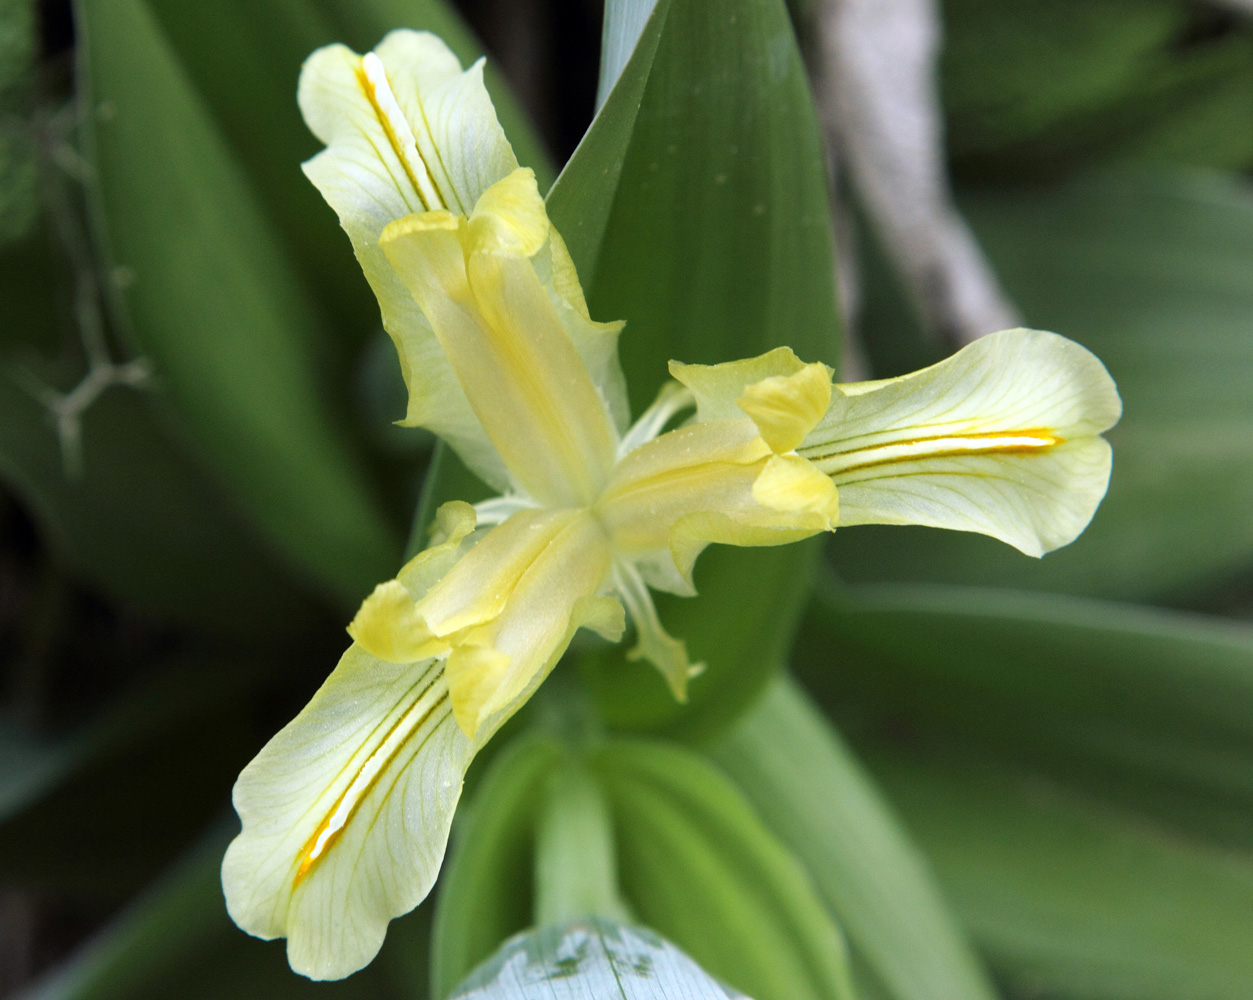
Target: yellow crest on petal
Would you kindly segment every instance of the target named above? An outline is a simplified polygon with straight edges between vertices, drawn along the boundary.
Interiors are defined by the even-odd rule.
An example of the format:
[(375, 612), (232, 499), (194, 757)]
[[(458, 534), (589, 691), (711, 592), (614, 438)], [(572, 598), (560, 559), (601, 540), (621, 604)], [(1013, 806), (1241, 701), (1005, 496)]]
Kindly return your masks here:
[(826, 528), (834, 528), (839, 516), (838, 490), (832, 480), (806, 460), (795, 455), (774, 455), (767, 461), (763, 470), (753, 483), (752, 496), (762, 506), (782, 513), (815, 514), (826, 520)]
[(791, 374), (772, 376), (747, 386), (737, 401), (739, 408), (754, 421), (762, 437), (774, 452), (781, 454), (796, 449), (827, 412), (832, 395), (832, 370), (823, 364), (812, 363)]

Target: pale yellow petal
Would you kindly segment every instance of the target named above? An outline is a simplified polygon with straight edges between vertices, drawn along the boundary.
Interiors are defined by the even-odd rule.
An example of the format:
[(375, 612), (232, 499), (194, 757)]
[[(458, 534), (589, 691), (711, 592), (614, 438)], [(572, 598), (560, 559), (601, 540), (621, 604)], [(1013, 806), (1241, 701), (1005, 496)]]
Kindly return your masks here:
[(485, 191), (476, 204), (468, 222), (466, 238), (476, 252), (516, 254), (529, 258), (537, 254), (547, 241), (550, 229), (544, 203), (538, 192), (534, 172), (527, 167), (513, 172)]
[(461, 500), (443, 504), (436, 515), (434, 529), (435, 543), (409, 561), (394, 580), (379, 585), (366, 600), (348, 627), (349, 635), (372, 655), (390, 662), (410, 662), (446, 651), (447, 644), (438, 642), (417, 611), (415, 601), (424, 595), (455, 565), (469, 545), (467, 539), (476, 526), (475, 509)]
[(625, 379), (618, 357), (618, 340), (624, 325), (622, 321), (600, 322), (592, 320), (574, 264), (562, 238), (555, 228), (550, 226), (548, 244), (532, 259), (542, 282), (548, 287), (560, 320), (587, 368), (590, 376), (604, 400), (619, 433), (624, 433), (630, 423), (630, 410)]
[(366, 599), (348, 627), (349, 636), (364, 649), (379, 659), (396, 663), (407, 663), (445, 651), (448, 645), (440, 643), (417, 612), (413, 596), (399, 580), (392, 580), (378, 585)]
[(419, 602), (418, 612), (434, 634), (443, 637), (491, 621), (502, 613), (519, 581), (551, 542), (577, 514), (571, 510), (528, 509), (516, 513), (481, 537)]
[(1004, 540), (1028, 554), (1037, 555), (1068, 543), (1086, 526), (1106, 490), (1110, 467), (1110, 449), (1098, 435), (1116, 422), (1122, 409), (1115, 386), (1101, 362), (1079, 344), (1042, 331), (1012, 330), (987, 336), (938, 365), (901, 378), (838, 388), (829, 411), (797, 451), (832, 477), (840, 492), (840, 524), (878, 523), (919, 524), (981, 532)]
[(839, 517), (839, 502), (837, 489), (831, 479), (806, 460), (796, 455), (773, 455), (766, 463), (764, 468), (753, 482), (752, 497), (762, 506), (781, 513), (815, 514), (825, 520), (824, 530), (833, 529)]
[[(793, 455), (790, 462), (772, 453), (749, 418), (717, 420), (681, 427), (633, 450), (623, 458), (596, 508), (612, 539), (615, 551), (631, 561), (652, 560), (659, 549), (669, 548), (676, 572), (690, 589), (692, 567), (699, 553), (711, 542), (753, 546), (783, 544), (832, 528), (834, 489), (803, 468), (808, 464)], [(757, 481), (769, 469), (761, 495), (779, 506), (768, 506), (755, 494)]]
[(459, 214), (468, 215), (483, 192), (518, 166), (517, 161), (497, 117), (492, 101), (483, 83), (483, 59), (463, 71), (457, 58), (438, 36), (425, 32), (402, 29), (390, 32), (375, 49), (385, 68), (396, 102), (412, 126), (419, 151), (447, 208)]
[(776, 376), (790, 376), (800, 371), (806, 366), (789, 347), (780, 347), (757, 357), (712, 365), (686, 364), (675, 361), (669, 362), (669, 371), (673, 377), (692, 391), (697, 404), (697, 420), (702, 421), (736, 419), (744, 414), (738, 404), (748, 386)]
[(751, 384), (742, 393), (738, 401), (738, 407), (753, 420), (763, 438), (776, 453), (786, 453), (797, 448), (828, 411), (832, 392), (832, 371), (824, 365), (812, 362), (792, 374), (772, 376)]
[(696, 510), (734, 507), (751, 501), (752, 483), (771, 453), (750, 420), (742, 416), (735, 420), (721, 420), (689, 425), (664, 434), (632, 450), (618, 464), (610, 482), (596, 508), (611, 535), (616, 551), (633, 555), (669, 548), (671, 531), (676, 521)]
[[(366, 60), (342, 45), (327, 46), (310, 56), (301, 73), (298, 95), (301, 110), (311, 129), (329, 147), (303, 165), (306, 173), (336, 212), (380, 306), (384, 326), (396, 345), (410, 397), (404, 423), (427, 427), (448, 441), (472, 470), (498, 490), (508, 486), (508, 476), (474, 414), (425, 318), (377, 245), (387, 224), (415, 212), (443, 208), (444, 175), (455, 174), (471, 207), (482, 191), (516, 167), (482, 85), (478, 69), (462, 74), (455, 58), (438, 38), (422, 33), (394, 31), (380, 48), (386, 57)], [(436, 104), (444, 110), (433, 131), (418, 109), (419, 79), (441, 89)], [(436, 139), (448, 147), (451, 136), (459, 137), (456, 171), (448, 167), (453, 155), (434, 156), (428, 147)], [(458, 125), (454, 95), (459, 95), (467, 114)]]
[(485, 209), (456, 232), (440, 218), (417, 215), (392, 225), (383, 236), (383, 248), (431, 323), (482, 424), (505, 463), (517, 488), (548, 506), (587, 504), (600, 490), (616, 455), (617, 435), (605, 402), (566, 330), (548, 292), (525, 253), (509, 251), (500, 241), (518, 237), (525, 244), (536, 217), (517, 192), (523, 181), (534, 192), (534, 177), (524, 170), (501, 182), (503, 195), (484, 194)]
[(554, 531), (547, 532), (547, 541), (518, 578), (498, 616), (459, 636), (447, 668), (457, 720), (468, 733), (476, 734), (510, 713), (542, 682), (566, 648), (575, 631), (585, 623), (602, 629), (609, 625), (604, 601), (593, 601), (607, 581), (612, 553), (602, 525), (587, 511), (575, 511)]
[(442, 665), (435, 660), (403, 665), (379, 661), (354, 644), (307, 707), (268, 743), (238, 778), (232, 797), (243, 828), (227, 850), (222, 867), (222, 882), (229, 914), (241, 928), (260, 938), (288, 937), (288, 958), (294, 970), (315, 979), (339, 979), (368, 964), (381, 946), (388, 921), (412, 909), (428, 894), (441, 864), (464, 773), (477, 747), (453, 721)]

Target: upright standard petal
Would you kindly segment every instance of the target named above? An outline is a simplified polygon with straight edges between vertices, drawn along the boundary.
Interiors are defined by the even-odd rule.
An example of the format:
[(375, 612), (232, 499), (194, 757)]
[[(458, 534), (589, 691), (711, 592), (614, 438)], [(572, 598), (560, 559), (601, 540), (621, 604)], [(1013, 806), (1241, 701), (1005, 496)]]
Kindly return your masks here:
[(465, 71), (443, 41), (428, 33), (403, 30), (390, 33), (375, 52), (360, 56), (340, 44), (319, 49), (304, 63), (297, 99), (308, 126), (328, 147), (304, 165), (305, 172), (338, 214), (364, 273), (379, 302), (384, 326), (396, 345), (410, 397), (404, 423), (427, 427), (448, 441), (475, 472), (501, 490), (508, 485), (507, 473), (482, 429), (425, 318), (377, 244), (386, 225), (415, 212), (442, 209), (464, 215), (486, 189), (518, 167), (482, 81), (482, 62)]
[(415, 214), (390, 225), (382, 236), (381, 247), (430, 322), (474, 410), (507, 467), (515, 487), (548, 506), (588, 505), (598, 494), (616, 457), (617, 431), (606, 400), (597, 387), (531, 260), (550, 242), (551, 230), (531, 171), (519, 169), (484, 192), (468, 220), (440, 211)]
[(985, 533), (1036, 557), (1070, 542), (1087, 526), (1108, 485), (1112, 452), (1099, 434), (1117, 423), (1122, 408), (1114, 383), (1100, 361), (1080, 345), (1052, 333), (1018, 329), (988, 335), (937, 365), (897, 379), (837, 386), (829, 410), (796, 451), (833, 479), (840, 491), (840, 525), (872, 523), (919, 524)]

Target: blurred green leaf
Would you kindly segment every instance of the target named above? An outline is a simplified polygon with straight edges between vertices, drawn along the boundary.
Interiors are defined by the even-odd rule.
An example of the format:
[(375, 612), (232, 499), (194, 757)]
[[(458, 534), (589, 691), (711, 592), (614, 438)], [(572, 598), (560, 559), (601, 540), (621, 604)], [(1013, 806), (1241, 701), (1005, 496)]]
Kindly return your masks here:
[[(837, 324), (825, 170), (808, 84), (782, 0), (740, 0), (712, 5), (694, 0), (662, 0), (651, 14), (629, 63), (549, 197), (549, 212), (568, 241), (597, 319), (626, 319), (621, 354), (636, 410), (648, 404), (665, 378), (668, 359), (712, 363), (748, 356), (788, 343), (806, 360), (834, 358)], [(612, 726), (663, 729), (699, 740), (717, 731), (749, 703), (776, 667), (789, 640), (810, 565), (812, 551), (794, 547), (750, 552), (716, 548), (705, 554), (696, 578), (703, 597), (695, 601), (658, 597), (662, 619), (710, 669), (691, 686), (691, 704), (678, 707), (654, 669), (612, 650), (589, 660), (586, 674)]]
[(148, 401), (125, 389), (110, 390), (83, 417), (83, 475), (73, 480), (66, 476), (59, 443), (46, 412), (17, 382), (18, 372), (28, 375), (33, 365), (0, 367), (0, 477), (22, 498), (69, 564), (106, 592), (150, 613), (225, 635), (248, 636), (289, 632), (306, 625), (312, 609), (296, 586), (273, 569), (247, 529), (216, 495), (218, 490), (180, 452), (150, 411)]
[(34, 0), (0, 0), (0, 247), (18, 241), (32, 230), (38, 214), (38, 203), (34, 125), (30, 120), (33, 75), (32, 68), (38, 40)]
[[(1115, 459), (1109, 494), (1088, 530), (1071, 546), (1035, 562), (987, 538), (919, 528), (877, 527), (837, 532), (830, 548), (833, 566), (850, 581), (911, 580), (1009, 586), (1133, 600), (1163, 599), (1181, 594), (1253, 565), (1253, 351), (1248, 318), (1253, 309), (1253, 195), (1244, 181), (1217, 175), (1164, 175), (1133, 173), (1077, 181), (1055, 189), (983, 195), (965, 200), (970, 220), (1029, 325), (1057, 331), (1086, 345), (1107, 363), (1125, 402), (1124, 419), (1109, 435)], [(878, 312), (868, 320), (871, 346), (905, 341), (901, 330), (881, 325), (889, 318), (879, 290)]]
[[(302, 1000), (313, 997), (371, 1000), (410, 1000), (424, 996), (421, 983), (396, 974), (398, 966), (386, 949), (372, 966), (343, 982), (315, 984), (290, 972), (281, 942), (264, 943), (248, 937), (230, 922), (222, 900), (219, 870), (223, 851), (234, 831), (219, 825), (207, 835), (165, 875), (85, 945), (20, 995), (20, 1000), (154, 1000), (177, 997), (181, 1000), (220, 1000), (225, 997), (264, 997), (268, 1000)], [(389, 937), (406, 934), (413, 915), (394, 924)], [(410, 947), (421, 947), (421, 941), (409, 939)]]
[(1253, 30), (1245, 21), (1217, 9), (1165, 0), (1060, 0), (1047, 4), (986, 0), (951, 0), (944, 6), (946, 43), (942, 61), (942, 87), (948, 119), (948, 143), (959, 173), (1003, 180), (1008, 175), (1059, 176), (1084, 163), (1143, 158), (1238, 169), (1253, 163), (1253, 106), (1246, 97), (1253, 82)]
[(460, 808), (455, 821), (451, 848), (440, 876), (431, 949), (431, 997), (443, 1000), (474, 967), (491, 955), (505, 938), (531, 924), (533, 908), (531, 903), (535, 822), (546, 781), (561, 759), (562, 751), (556, 741), (540, 738), (524, 738), (505, 746), (486, 771), (468, 806)]
[(1174, 824), (1253, 846), (1253, 627), (1211, 617), (1050, 595), (915, 585), (845, 587), (822, 585), (798, 649), (798, 665), (837, 715), (879, 727), (908, 728), (916, 741), (994, 756), (1088, 789)]
[(566, 925), (546, 927), (510, 940), (460, 987), (455, 995), (458, 1000), (551, 1000), (557, 996), (574, 1000), (734, 1000), (740, 996), (718, 983), (678, 949), (649, 930), (600, 919), (589, 919)]
[[(219, 488), (191, 461), (154, 412), (150, 395), (127, 388), (110, 388), (82, 412), (78, 475), (67, 473), (67, 442), (59, 439), (53, 413), (36, 397), (41, 390), (68, 392), (86, 373), (73, 306), (75, 275), (48, 231), (54, 228), (51, 210), (43, 225), (27, 239), (0, 252), (0, 479), (33, 515), (58, 559), (108, 594), (150, 614), (234, 638), (308, 631), (313, 602), (273, 566), (254, 534), (229, 505)], [(73, 238), (74, 222), (59, 221), (63, 241)], [(70, 205), (54, 201), (54, 211), (72, 212)]]
[(767, 829), (735, 786), (703, 758), (669, 743), (620, 740), (607, 743), (593, 757), (615, 814), (623, 895), (641, 921), (675, 942), (710, 972), (758, 1000), (837, 1000), (851, 997), (844, 947), (839, 932), (795, 857)]
[(117, 318), (154, 365), (164, 398), (199, 452), (284, 557), (345, 606), (353, 604), (378, 580), (392, 573), (399, 548), (346, 441), (329, 416), (314, 372), (321, 334), (300, 283), (230, 151), (142, 0), (102, 0), (78, 5), (82, 81), (91, 111), (87, 147), (95, 177), (93, 188), (101, 253), (108, 262)]
[(0, 761), (0, 878), (10, 884), (113, 898), (132, 891), (157, 874), (224, 805), (234, 778), (256, 748), (248, 711), (240, 703), (265, 677), (265, 667), (255, 662), (209, 658), (176, 662), (123, 695), (82, 728), (59, 738), (36, 738), (7, 723)]
[(906, 761), (895, 756), (870, 757), (873, 770), (937, 870), (956, 911), (1013, 997), (1056, 997), (1071, 1000), (1245, 1000), (1253, 976), (1253, 856), (1218, 851), (1166, 833), (1145, 822), (1066, 795), (1039, 782), (1025, 782), (994, 772), (984, 774), (934, 761)]
[(151, 400), (128, 389), (110, 389), (82, 415), (82, 474), (70, 478), (51, 416), (26, 387), (32, 378), (63, 386), (66, 367), (29, 360), (0, 362), (0, 479), (22, 499), (65, 561), (94, 585), (129, 604), (167, 619), (232, 637), (290, 633), (307, 627), (314, 608), (296, 586), (274, 569), (244, 523), (230, 509), (214, 484), (188, 459), (151, 411)]
[(110, 997), (131, 997), (155, 979), (176, 971), (180, 964), (218, 938), (228, 936), (231, 926), (221, 902), (219, 869), (222, 852), (230, 838), (225, 828), (218, 828), (199, 844), (132, 908), (68, 960), (49, 973), (23, 994), (23, 1000), (103, 1000)]
[(943, 900), (929, 868), (854, 755), (794, 682), (782, 676), (732, 731), (713, 756), (743, 790), (767, 824), (801, 860), (875, 979), (883, 984), (882, 995), (897, 1000), (992, 1000), (996, 995)]

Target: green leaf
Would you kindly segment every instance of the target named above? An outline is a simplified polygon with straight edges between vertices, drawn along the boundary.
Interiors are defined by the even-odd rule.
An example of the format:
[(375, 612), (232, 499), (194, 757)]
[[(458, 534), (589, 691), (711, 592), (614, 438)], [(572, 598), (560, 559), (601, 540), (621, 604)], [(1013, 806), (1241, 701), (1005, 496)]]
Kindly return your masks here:
[(852, 945), (891, 1000), (992, 1000), (996, 994), (944, 902), (931, 871), (850, 749), (792, 681), (780, 677), (716, 750), (715, 759), (735, 780), (770, 827), (806, 866), (820, 894), (838, 917)]
[(350, 605), (393, 570), (400, 548), (342, 434), (331, 419), (315, 372), (321, 334), (303, 288), (238, 165), (142, 0), (103, 0), (78, 6), (85, 105), (93, 109), (87, 147), (95, 178), (93, 190), (101, 255), (110, 264), (116, 316), (142, 352), (151, 358), (165, 401), (201, 456), (284, 557), (345, 606)]
[(621, 886), (626, 900), (641, 920), (675, 942), (710, 972), (758, 1000), (837, 1000), (851, 997), (843, 943), (837, 929), (795, 857), (766, 828), (737, 788), (705, 759), (670, 743), (617, 740), (606, 744), (593, 757), (616, 817)]
[(29, 1000), (93, 1000), (134, 995), (154, 979), (167, 974), (192, 955), (230, 933), (230, 923), (221, 904), (218, 866), (229, 836), (226, 829), (216, 829), (156, 885), (136, 905), (63, 964), (42, 978), (24, 996)]
[(33, 64), (39, 43), (35, 2), (31, 0), (0, 0), (0, 112), (4, 117), (4, 126), (0, 130), (0, 246), (5, 246), (18, 241), (30, 233), (37, 219), (39, 202), (35, 123), (29, 120), (35, 79)]
[(70, 479), (63, 466), (61, 448), (47, 413), (17, 382), (32, 372), (34, 365), (0, 365), (0, 477), (26, 503), (55, 548), (90, 582), (129, 604), (167, 619), (235, 637), (290, 633), (307, 626), (312, 610), (301, 591), (266, 561), (266, 554), (203, 473), (187, 460), (152, 413), (149, 402), (126, 389), (112, 389), (83, 416), (83, 473)]
[(945, 5), (945, 42), (941, 88), (948, 116), (947, 138), (959, 172), (1003, 179), (1008, 175), (1062, 176), (1087, 163), (1142, 158), (1239, 168), (1253, 161), (1253, 107), (1241, 99), (1253, 80), (1253, 34), (1243, 22), (1230, 23), (1230, 16), (1165, 0), (1061, 0), (1048, 4), (956, 0)]
[(872, 768), (936, 868), (956, 910), (996, 972), (1015, 995), (1060, 997), (1070, 1000), (1243, 1000), (1253, 979), (1253, 950), (1249, 946), (1253, 893), (1253, 856), (1220, 851), (1166, 833), (1101, 805), (1074, 798), (1043, 783), (933, 762), (906, 762), (895, 757), (871, 757)]
[[(312, 605), (266, 558), (267, 554), (212, 481), (191, 462), (154, 413), (150, 396), (129, 388), (110, 388), (82, 413), (79, 474), (70, 476), (52, 414), (35, 397), (35, 385), (68, 391), (85, 373), (83, 364), (66, 359), (58, 334), (68, 278), (40, 239), (20, 244), (0, 256), (0, 326), (4, 331), (4, 352), (0, 359), (0, 478), (36, 519), (46, 541), (64, 564), (106, 593), (148, 613), (225, 636), (250, 637), (308, 631)], [(43, 360), (61, 354), (61, 362)]]
[[(1106, 363), (1124, 399), (1124, 418), (1108, 436), (1115, 456), (1109, 493), (1088, 530), (1075, 543), (1037, 563), (985, 538), (913, 528), (866, 528), (837, 532), (830, 549), (833, 566), (850, 581), (909, 580), (997, 585), (1135, 600), (1173, 598), (1253, 564), (1253, 411), (1247, 389), (1253, 379), (1253, 342), (1248, 335), (1248, 316), (1253, 309), (1253, 195), (1240, 180), (1213, 175), (1123, 174), (1072, 182), (1064, 187), (966, 199), (970, 220), (1029, 325), (1057, 331), (1086, 345)], [(873, 344), (900, 344), (903, 337), (879, 324), (888, 319), (881, 300), (869, 331)]]
[[(617, 149), (593, 157), (577, 150), (550, 198), (549, 209), (559, 230), (574, 233), (585, 205), (562, 186), (623, 159), (599, 256), (591, 266), (576, 250), (581, 244), (572, 235), (570, 244), (595, 317), (627, 319), (621, 354), (636, 411), (648, 405), (667, 376), (666, 361), (718, 362), (756, 354), (787, 343), (804, 359), (832, 361), (836, 348), (837, 321), (824, 160), (806, 76), (782, 0), (738, 0), (713, 6), (694, 0), (673, 0), (657, 7), (640, 42), (645, 47), (660, 16), (665, 15), (635, 118), (628, 132), (603, 109), (583, 145), (601, 128), (618, 133)], [(629, 92), (637, 70), (632, 63), (617, 84)], [(603, 189), (591, 199), (603, 203)]]
[[(740, 0), (712, 5), (695, 0), (661, 0), (645, 24), (632, 57), (547, 200), (552, 219), (568, 241), (596, 319), (626, 319), (621, 352), (636, 411), (651, 402), (672, 357), (693, 363), (732, 360), (788, 343), (806, 360), (834, 359), (837, 327), (825, 167), (806, 77), (782, 0)], [(695, 601), (660, 597), (661, 619), (710, 669), (691, 686), (691, 704), (677, 707), (651, 667), (608, 652), (590, 661), (586, 671), (608, 721), (617, 727), (663, 729), (695, 739), (708, 738), (750, 702), (774, 670), (788, 642), (812, 557), (804, 547), (750, 552), (717, 548), (705, 554), (696, 577), (703, 596)]]
[(1076, 784), (1169, 823), (1253, 843), (1247, 835), (1247, 812), (1253, 804), (1253, 627), (1217, 618), (1083, 599), (1001, 591), (915, 585), (888, 585), (842, 588), (829, 582), (821, 587), (798, 650), (798, 664), (838, 714), (877, 726), (905, 724), (926, 745), (958, 747)]
[(511, 939), (467, 980), (455, 994), (456, 1000), (549, 1000), (558, 996), (575, 1000), (734, 1000), (741, 997), (713, 979), (677, 948), (647, 929), (591, 918), (566, 925), (548, 927)]
[(625, 731), (659, 731), (686, 741), (702, 743), (717, 738), (758, 695), (784, 661), (807, 597), (818, 548), (811, 541), (781, 549), (733, 549), (718, 547), (705, 551), (697, 565), (695, 576), (699, 597), (685, 600), (662, 594), (653, 595), (668, 630), (685, 641), (693, 662), (705, 662), (707, 669), (690, 683), (687, 703), (677, 703), (658, 671), (647, 663), (626, 660), (622, 652), (633, 641), (628, 637), (623, 647), (590, 647), (579, 661), (582, 676), (609, 725)]
[(441, 1000), (478, 964), (490, 956), (504, 938), (531, 924), (532, 862), (536, 816), (547, 779), (562, 758), (560, 744), (548, 739), (523, 739), (508, 745), (491, 763), (469, 803), (457, 812), (450, 851), (440, 877), (431, 949), (431, 997)]
[(255, 737), (241, 703), (267, 675), (265, 663), (200, 659), (174, 663), (120, 697), (83, 728), (56, 739), (33, 737), (11, 725), (5, 727), (0, 769), (0, 875), (9, 884), (109, 898), (122, 897), (155, 876), (224, 805), (236, 774), (255, 749)]
[(423, 997), (421, 981), (411, 979), (395, 953), (398, 937), (410, 948), (421, 949), (422, 942), (411, 935), (410, 928), (421, 930), (422, 910), (394, 924), (383, 952), (372, 966), (347, 981), (315, 984), (290, 972), (281, 943), (264, 943), (248, 937), (231, 924), (222, 901), (219, 869), (222, 853), (232, 832), (223, 825), (212, 828), (184, 857), (92, 939), (21, 994), (21, 1000), (160, 1000), (174, 996), (182, 1000), (219, 1000), (224, 997), (264, 997), (268, 1000), (307, 1000), (311, 997), (350, 1000), (381, 1000), (398, 996)]

